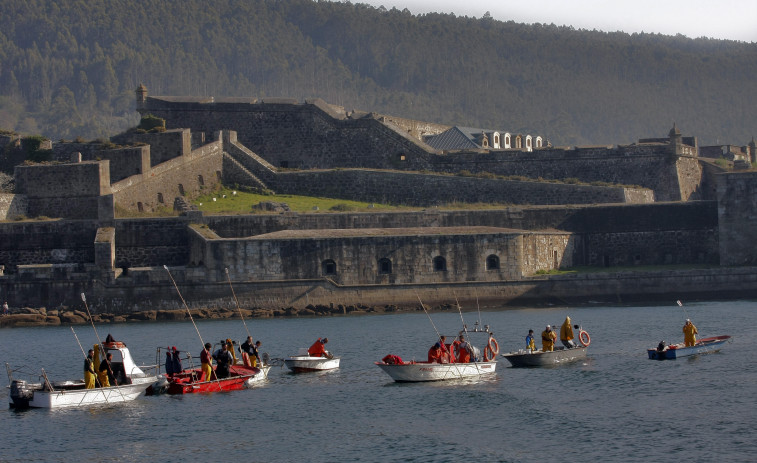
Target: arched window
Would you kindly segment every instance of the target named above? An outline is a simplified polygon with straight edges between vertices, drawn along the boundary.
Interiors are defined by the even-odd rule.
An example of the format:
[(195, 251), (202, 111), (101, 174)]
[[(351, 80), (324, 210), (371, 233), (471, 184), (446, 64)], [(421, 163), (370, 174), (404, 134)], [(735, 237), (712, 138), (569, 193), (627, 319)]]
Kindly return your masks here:
[(527, 151), (532, 151), (532, 137), (529, 135), (527, 135), (526, 138), (526, 147)]
[(504, 137), (504, 144), (503, 148), (508, 149), (512, 148), (511, 147), (511, 137), (509, 133), (506, 133)]
[(391, 274), (392, 272), (392, 263), (390, 259), (386, 258), (383, 258), (378, 261), (378, 266), (379, 274)]
[(500, 135), (498, 132), (494, 132), (492, 136), (493, 141), (492, 146), (492, 148), (497, 149), (501, 148), (500, 147)]
[(163, 194), (159, 192), (158, 194), (157, 192), (157, 201), (160, 203), (164, 203)]
[(447, 271), (446, 260), (443, 256), (438, 256), (433, 259), (433, 265), (434, 271), (440, 272)]
[(517, 149), (521, 149), (523, 148), (522, 143), (522, 137), (519, 135), (515, 137), (515, 146), (513, 146)]
[(535, 144), (536, 148), (540, 148), (543, 147), (543, 140), (541, 136), (537, 136), (535, 140)]
[(493, 254), (489, 255), (486, 259), (486, 270), (496, 270), (500, 268), (499, 265), (499, 257)]
[(140, 212), (144, 212), (144, 208), (142, 202), (138, 202), (137, 205), (138, 211)]
[(203, 186), (204, 184), (204, 179), (202, 175), (199, 175), (198, 177), (198, 181), (199, 185)]
[(329, 260), (324, 260), (322, 263), (322, 271), (323, 275), (336, 275), (337, 271), (337, 269), (336, 264), (334, 260), (328, 259)]

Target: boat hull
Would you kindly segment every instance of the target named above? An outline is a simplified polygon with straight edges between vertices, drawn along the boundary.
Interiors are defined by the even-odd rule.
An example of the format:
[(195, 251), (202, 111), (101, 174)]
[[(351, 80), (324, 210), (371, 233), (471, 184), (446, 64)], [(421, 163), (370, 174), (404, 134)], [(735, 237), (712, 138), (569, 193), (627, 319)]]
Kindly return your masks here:
[(660, 360), (667, 360), (705, 353), (717, 352), (722, 348), (724, 344), (731, 341), (731, 336), (723, 335), (725, 336), (719, 336), (700, 339), (694, 346), (686, 347), (681, 343), (669, 346), (667, 346), (664, 350), (660, 351), (656, 349), (647, 349), (649, 359)]
[(293, 372), (297, 373), (308, 372), (331, 370), (339, 368), (340, 364), (340, 358), (311, 357), (307, 356), (292, 356), (284, 360), (285, 365)]
[(222, 378), (206, 381), (201, 381), (202, 375), (201, 369), (186, 370), (179, 374), (168, 377), (163, 377), (147, 389), (147, 395), (154, 395), (165, 393), (172, 395), (178, 395), (194, 393), (207, 393), (238, 390), (246, 388), (266, 378), (270, 367), (257, 368), (240, 365), (230, 366), (230, 377)]
[(30, 391), (25, 397), (13, 397), (14, 384), (12, 384), (9, 396), (11, 408), (60, 408), (79, 407), (97, 405), (106, 405), (131, 401), (144, 394), (149, 385), (155, 381), (156, 377), (135, 378), (131, 384), (104, 388), (56, 390), (48, 391), (43, 389)]
[(388, 364), (380, 362), (374, 363), (397, 382), (418, 382), (452, 380), (479, 377), (495, 373), (497, 361), (491, 361), (489, 362), (457, 363), (442, 364), (432, 363), (418, 363)]
[(524, 351), (512, 352), (501, 355), (510, 362), (513, 367), (538, 367), (563, 364), (585, 359), (587, 354), (587, 348), (583, 346), (579, 346), (571, 349), (563, 348), (548, 352), (536, 351)]

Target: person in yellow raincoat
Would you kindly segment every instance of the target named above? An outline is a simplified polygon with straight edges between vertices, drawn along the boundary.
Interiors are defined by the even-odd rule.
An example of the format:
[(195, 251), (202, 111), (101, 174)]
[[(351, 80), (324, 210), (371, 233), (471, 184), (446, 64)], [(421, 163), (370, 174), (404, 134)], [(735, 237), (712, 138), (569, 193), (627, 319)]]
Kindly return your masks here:
[(530, 329), (526, 338), (526, 345), (527, 343), (526, 349), (530, 350), (531, 351), (536, 351), (535, 342), (534, 330)]
[(560, 339), (562, 343), (565, 347), (570, 348), (576, 347), (574, 340), (573, 342), (574, 336), (573, 329), (571, 324), (571, 320), (568, 315), (561, 327), (560, 334)]
[(541, 334), (542, 340), (542, 352), (554, 351), (554, 343), (557, 337), (556, 333), (552, 329), (550, 325), (547, 325), (545, 329)]
[(233, 341), (229, 338), (227, 338), (226, 341), (227, 350), (231, 353), (233, 360), (233, 364), (237, 364), (237, 360), (236, 353), (235, 353)]
[(695, 346), (696, 342), (696, 336), (698, 332), (697, 328), (693, 324), (690, 319), (687, 319), (685, 325), (683, 326), (684, 340), (685, 347)]
[(94, 350), (90, 348), (84, 362), (84, 380), (86, 389), (91, 389), (95, 388), (95, 382), (96, 374), (93, 366), (94, 359), (93, 361)]

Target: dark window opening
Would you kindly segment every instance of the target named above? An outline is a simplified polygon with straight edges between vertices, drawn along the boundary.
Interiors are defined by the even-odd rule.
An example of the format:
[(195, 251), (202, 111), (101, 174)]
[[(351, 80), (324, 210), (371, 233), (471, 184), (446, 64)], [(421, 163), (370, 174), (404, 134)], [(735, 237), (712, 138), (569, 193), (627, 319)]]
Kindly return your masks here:
[(444, 257), (438, 256), (433, 259), (433, 263), (434, 271), (447, 271), (446, 260)]
[(322, 262), (322, 273), (325, 275), (335, 275), (336, 273), (336, 264), (333, 260), (329, 259)]
[(288, 161), (280, 161), (280, 167), (283, 168), (288, 168), (289, 166), (289, 165)]
[(198, 177), (198, 181), (199, 185), (203, 186), (204, 184), (204, 179), (202, 175), (199, 175)]
[(500, 268), (499, 265), (499, 260), (498, 256), (494, 255), (489, 255), (486, 259), (486, 269), (489, 270), (496, 270)]
[(382, 274), (391, 274), (392, 272), (392, 261), (387, 258), (383, 258), (379, 260), (379, 273)]

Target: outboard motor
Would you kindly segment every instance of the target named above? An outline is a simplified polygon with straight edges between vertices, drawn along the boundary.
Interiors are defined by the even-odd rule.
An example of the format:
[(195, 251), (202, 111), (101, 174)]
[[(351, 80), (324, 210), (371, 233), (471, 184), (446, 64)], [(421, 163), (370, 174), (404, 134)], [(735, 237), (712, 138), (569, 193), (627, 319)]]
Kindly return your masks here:
[(159, 395), (164, 394), (167, 390), (170, 384), (167, 378), (163, 375), (159, 375), (157, 381), (156, 381), (148, 387), (146, 391), (146, 395)]
[(34, 398), (34, 389), (28, 385), (26, 381), (22, 380), (13, 380), (10, 387), (10, 396), (13, 402), (15, 408), (29, 408), (29, 402)]
[(657, 347), (657, 352), (662, 352), (665, 350), (666, 346), (666, 344), (664, 340), (660, 342)]

